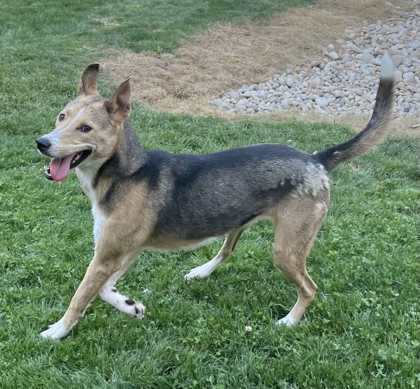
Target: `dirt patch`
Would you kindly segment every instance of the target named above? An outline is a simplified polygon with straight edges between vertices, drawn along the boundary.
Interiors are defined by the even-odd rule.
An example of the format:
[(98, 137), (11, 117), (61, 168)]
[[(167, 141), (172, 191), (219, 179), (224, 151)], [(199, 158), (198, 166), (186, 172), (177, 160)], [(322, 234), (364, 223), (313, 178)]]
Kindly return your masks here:
[[(338, 39), (342, 38), (346, 28), (365, 22), (371, 22), (398, 16), (402, 10), (408, 10), (412, 6), (410, 1), (359, 0), (341, 1), (321, 0), (313, 6), (301, 8), (295, 8), (260, 23), (246, 23), (238, 25), (225, 24), (212, 26), (208, 31), (199, 34), (183, 44), (172, 54), (161, 55), (115, 51), (109, 52), (107, 58), (103, 61), (105, 70), (114, 80), (122, 80), (130, 75), (134, 85), (134, 98), (158, 110), (198, 115), (209, 114), (234, 118), (211, 107), (208, 102), (222, 93), (245, 84), (264, 81), (276, 73), (284, 71), (288, 67), (315, 60), (323, 55), (322, 48)], [(396, 128), (405, 128), (410, 124), (400, 123)], [(413, 128), (413, 133), (420, 133), (420, 128)], [(280, 117), (285, 115), (270, 115)], [(303, 119), (308, 120), (310, 115)]]

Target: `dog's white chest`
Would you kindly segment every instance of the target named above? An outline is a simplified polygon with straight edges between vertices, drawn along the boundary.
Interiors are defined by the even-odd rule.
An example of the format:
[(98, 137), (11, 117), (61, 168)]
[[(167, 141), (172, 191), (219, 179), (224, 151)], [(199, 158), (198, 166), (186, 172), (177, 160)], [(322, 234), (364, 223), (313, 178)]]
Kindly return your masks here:
[(94, 221), (94, 232), (93, 230), (94, 235), (94, 239), (95, 243), (99, 240), (102, 232), (104, 223), (106, 219), (104, 214), (101, 210), (97, 205), (96, 202), (94, 205), (92, 202), (92, 213)]
[(76, 173), (80, 183), (82, 189), (85, 194), (87, 195), (93, 205), (93, 203), (97, 201), (96, 200), (95, 192), (92, 185), (92, 179), (91, 175), (86, 173), (80, 169), (76, 169)]
[(95, 244), (100, 238), (106, 218), (106, 216), (103, 212), (98, 205), (95, 191), (92, 185), (92, 174), (87, 174), (79, 169), (78, 168), (76, 172), (83, 191), (87, 195), (91, 202), (91, 206), (92, 214), (94, 221), (94, 227), (93, 229), (94, 239)]

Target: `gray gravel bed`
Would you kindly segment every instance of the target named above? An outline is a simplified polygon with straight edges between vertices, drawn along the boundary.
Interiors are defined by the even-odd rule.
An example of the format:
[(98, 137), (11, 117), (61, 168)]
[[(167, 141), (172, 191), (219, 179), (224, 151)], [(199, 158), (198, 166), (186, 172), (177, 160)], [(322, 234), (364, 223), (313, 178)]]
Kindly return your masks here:
[(380, 73), (380, 61), (383, 54), (388, 51), (397, 67), (396, 76), (398, 82), (396, 90), (396, 98), (394, 112), (399, 116), (411, 116), (420, 114), (420, 10), (410, 13), (402, 13), (400, 17), (346, 31), (344, 37), (329, 45), (323, 49), (324, 54), (321, 59), (308, 64), (303, 64), (278, 75), (265, 82), (252, 85), (245, 85), (238, 89), (230, 91), (210, 103), (225, 111), (251, 114), (255, 113), (288, 111), (313, 112), (335, 116), (349, 114), (369, 114), (373, 106)]

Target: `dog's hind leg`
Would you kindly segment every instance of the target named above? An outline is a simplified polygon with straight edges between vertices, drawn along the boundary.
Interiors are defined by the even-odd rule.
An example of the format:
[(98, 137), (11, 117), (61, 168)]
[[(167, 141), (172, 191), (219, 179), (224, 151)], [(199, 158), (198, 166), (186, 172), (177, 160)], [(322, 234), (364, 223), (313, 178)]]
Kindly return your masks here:
[(216, 256), (212, 259), (206, 263), (193, 269), (185, 276), (185, 280), (198, 279), (202, 279), (207, 277), (226, 259), (231, 255), (243, 231), (243, 228), (241, 228), (233, 231), (226, 237), (222, 247)]
[(286, 203), (282, 202), (278, 208), (278, 213), (275, 221), (276, 227), (275, 233), (274, 252), (273, 261), (276, 267), (282, 270), (288, 279), (292, 281), (297, 287), (298, 297), (297, 301), (289, 313), (283, 318), (276, 323), (282, 325), (292, 326), (298, 323), (304, 314), (306, 309), (315, 297), (317, 286), (310, 277), (306, 269), (306, 259), (311, 249), (324, 217), (328, 208), (329, 199), (328, 192), (321, 192), (316, 198), (308, 197), (298, 199), (294, 198), (289, 198)]
[(102, 288), (99, 293), (100, 298), (104, 301), (108, 303), (120, 311), (136, 318), (141, 319), (144, 317), (145, 307), (140, 303), (118, 292), (118, 291), (115, 287), (115, 285), (118, 281), (127, 271), (132, 262), (131, 257), (130, 257), (124, 262), (123, 266), (110, 277)]

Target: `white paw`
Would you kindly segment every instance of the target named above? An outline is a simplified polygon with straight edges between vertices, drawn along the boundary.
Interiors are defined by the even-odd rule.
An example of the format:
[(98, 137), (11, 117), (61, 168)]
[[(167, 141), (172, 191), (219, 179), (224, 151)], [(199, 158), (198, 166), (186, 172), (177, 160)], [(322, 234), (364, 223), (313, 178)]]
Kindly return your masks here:
[(125, 309), (124, 311), (138, 319), (142, 319), (144, 318), (145, 310), (146, 309), (144, 305), (129, 298), (124, 301), (124, 302), (127, 306), (128, 309)]
[(45, 339), (55, 340), (59, 340), (63, 338), (70, 332), (71, 328), (67, 328), (64, 324), (62, 319), (49, 326), (50, 327), (39, 335)]
[(291, 327), (296, 325), (297, 323), (298, 325), (298, 320), (295, 319), (289, 314), (284, 317), (276, 322), (277, 325), (282, 326), (286, 326)]
[(204, 264), (193, 269), (187, 274), (183, 278), (187, 281), (194, 279), (203, 279), (209, 276), (214, 269), (213, 269), (207, 265), (209, 264)]

